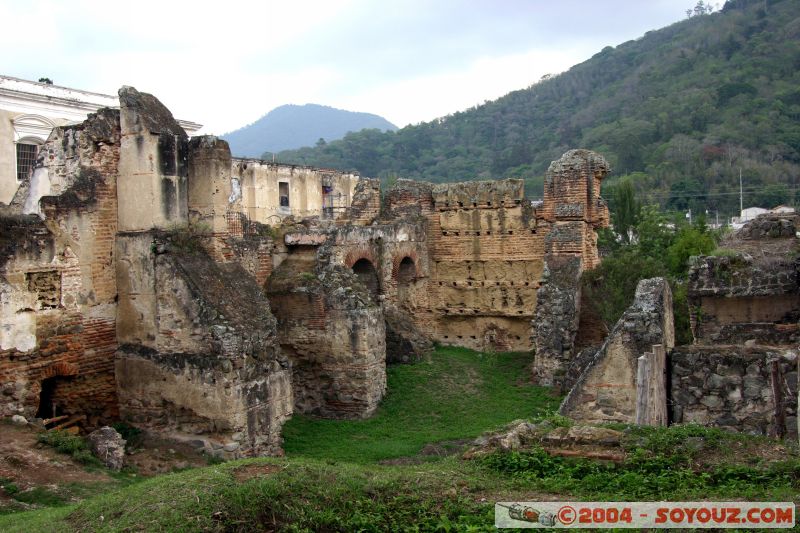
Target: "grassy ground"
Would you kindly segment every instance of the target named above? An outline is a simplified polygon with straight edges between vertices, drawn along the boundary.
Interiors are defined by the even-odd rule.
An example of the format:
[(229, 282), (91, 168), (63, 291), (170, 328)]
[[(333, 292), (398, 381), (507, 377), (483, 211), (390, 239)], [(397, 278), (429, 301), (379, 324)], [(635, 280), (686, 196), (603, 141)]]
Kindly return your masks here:
[(483, 432), (520, 418), (529, 418), (557, 408), (559, 399), (551, 396), (546, 389), (530, 385), (526, 368), (532, 360), (529, 353), (483, 354), (460, 348), (441, 347), (426, 361), (413, 365), (389, 366), (387, 373), (387, 394), (375, 415), (368, 419), (355, 421), (325, 420), (296, 415), (284, 426), (285, 450), (290, 457), (300, 456), (363, 463), (417, 454), (425, 444), (443, 441), (477, 437)]
[(455, 456), (401, 466), (374, 464), (377, 460), (416, 454), (424, 443), (475, 436), (483, 430), (522, 417), (528, 418), (555, 403), (543, 390), (525, 384), (526, 355), (487, 356), (464, 350), (438, 349), (431, 362), (389, 369), (390, 393), (374, 418), (366, 421), (323, 421), (297, 417), (286, 428), (287, 457), (242, 460), (156, 477), (85, 500), (79, 504), (0, 516), (0, 531), (447, 531), (494, 531), (494, 501), (557, 499), (597, 500), (711, 500), (800, 501), (800, 460), (795, 449), (772, 441), (693, 426), (662, 428), (624, 428), (626, 460), (619, 464), (550, 456), (537, 446), (524, 452), (496, 453), (479, 460), (467, 461)]

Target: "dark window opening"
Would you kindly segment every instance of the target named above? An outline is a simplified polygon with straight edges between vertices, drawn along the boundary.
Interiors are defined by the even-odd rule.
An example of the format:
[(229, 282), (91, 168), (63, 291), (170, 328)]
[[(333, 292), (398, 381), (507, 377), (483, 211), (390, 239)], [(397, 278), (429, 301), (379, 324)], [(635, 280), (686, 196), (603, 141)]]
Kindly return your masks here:
[(288, 183), (284, 182), (279, 182), (279, 203), (280, 207), (290, 207), (289, 196), (289, 187)]
[(377, 271), (373, 265), (369, 260), (362, 258), (355, 263), (352, 268), (353, 272), (358, 276), (360, 280), (366, 287), (372, 296), (377, 299), (379, 292), (379, 283)]
[(397, 276), (398, 284), (406, 284), (412, 282), (416, 277), (416, 269), (413, 260), (409, 257), (403, 258), (398, 267)]
[(21, 181), (29, 179), (35, 166), (39, 145), (31, 144), (18, 143), (16, 146), (17, 168), (17, 179)]

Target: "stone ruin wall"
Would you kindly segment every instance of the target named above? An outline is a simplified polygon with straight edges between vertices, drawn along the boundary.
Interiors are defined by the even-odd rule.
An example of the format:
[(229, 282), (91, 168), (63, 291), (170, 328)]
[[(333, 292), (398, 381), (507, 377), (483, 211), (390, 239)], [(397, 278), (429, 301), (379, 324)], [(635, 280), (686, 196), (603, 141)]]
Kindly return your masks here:
[(797, 402), (798, 382), (796, 353), (774, 347), (714, 346), (678, 346), (670, 355), (671, 388), (670, 393), (671, 422), (676, 423), (692, 423), (754, 434), (797, 437)]
[[(561, 413), (584, 422), (640, 422), (639, 406), (647, 409), (649, 398), (642, 404), (637, 372), (643, 371), (648, 384), (657, 383), (660, 392), (654, 402), (659, 411), (655, 423), (694, 423), (736, 431), (780, 437), (797, 437), (798, 367), (797, 338), (800, 288), (796, 257), (798, 248), (793, 217), (773, 216), (757, 219), (721, 244), (731, 251), (727, 255), (692, 258), (688, 279), (687, 295), (695, 344), (671, 348), (674, 340), (669, 288), (659, 279), (640, 281), (634, 302), (619, 320), (601, 348), (578, 354), (570, 361), (563, 383), (575, 383), (561, 407)], [(655, 344), (666, 348), (666, 359), (656, 355)], [(655, 289), (662, 286), (664, 296), (660, 297)], [(540, 290), (540, 301), (548, 296)], [(641, 358), (650, 362), (642, 367)]]
[[(653, 278), (639, 281), (633, 303), (624, 313), (610, 333), (602, 346), (586, 364), (575, 384), (560, 406), (559, 413), (583, 422), (598, 423), (618, 422), (623, 423), (635, 423), (637, 410), (638, 357), (650, 351), (654, 345), (661, 345), (667, 352), (674, 347), (674, 323), (671, 288), (665, 278)], [(657, 371), (662, 380), (663, 392), (666, 397), (665, 367)]]
[(0, 299), (2, 319), (0, 334), (0, 415), (53, 416), (53, 403), (57, 414), (86, 415), (89, 426), (112, 420), (118, 413), (113, 367), (113, 355), (117, 347), (115, 331), (116, 305), (116, 283), (113, 261), (113, 249), (117, 223), (116, 180), (120, 145), (118, 112), (106, 109), (90, 116), (83, 124), (57, 128), (39, 152), (38, 167), (31, 182), (22, 187), (0, 222)]
[[(564, 190), (575, 197), (566, 211), (533, 206), (523, 195), (521, 180), (435, 185), (404, 181), (381, 197), (379, 181), (348, 174), (232, 159), (226, 142), (210, 137), (189, 139), (164, 106), (150, 95), (123, 87), (118, 111), (102, 110), (81, 125), (57, 129), (45, 146), (34, 178), (22, 186), (13, 204), (2, 211), (2, 310), (4, 318), (0, 364), (4, 414), (36, 415), (42, 384), (58, 381), (51, 395), (62, 411), (88, 414), (88, 429), (120, 417), (136, 425), (229, 457), (280, 452), (280, 425), (296, 410), (331, 417), (365, 417), (373, 413), (386, 390), (385, 363), (413, 361), (430, 349), (432, 340), (486, 351), (529, 350), (538, 288), (548, 261), (577, 260), (581, 266), (595, 264), (594, 228), (604, 223), (602, 201), (593, 195), (604, 172), (594, 169), (589, 181), (583, 169), (568, 168), (559, 174)], [(284, 178), (289, 183), (290, 209), (283, 211), (273, 189)], [(345, 198), (343, 209), (325, 212), (322, 189)], [(581, 150), (568, 156), (566, 162), (600, 157)], [(298, 224), (296, 217), (314, 215)]]
[(671, 386), (670, 397), (671, 417), (674, 422), (691, 422), (751, 433), (778, 436), (797, 436), (797, 343), (800, 338), (798, 323), (800, 316), (800, 278), (798, 274), (796, 216), (771, 215), (755, 218), (722, 244), (733, 251), (729, 255), (694, 258), (690, 268), (687, 294), (694, 345), (674, 349), (670, 360)]

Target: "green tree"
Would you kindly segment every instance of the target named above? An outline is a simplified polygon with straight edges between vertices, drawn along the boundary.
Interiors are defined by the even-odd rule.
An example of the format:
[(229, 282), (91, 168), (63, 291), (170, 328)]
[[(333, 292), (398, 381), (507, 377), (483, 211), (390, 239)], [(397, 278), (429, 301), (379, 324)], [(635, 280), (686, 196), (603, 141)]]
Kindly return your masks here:
[(685, 279), (688, 273), (688, 260), (691, 256), (706, 255), (715, 249), (717, 243), (715, 238), (707, 229), (700, 216), (701, 224), (689, 225), (682, 227), (677, 233), (673, 242), (667, 249), (666, 257), (668, 269), (673, 278), (678, 279)]
[(756, 206), (770, 209), (782, 204), (788, 203), (790, 199), (790, 193), (788, 187), (784, 184), (770, 184), (761, 188), (755, 193), (753, 201)]
[(612, 221), (614, 229), (624, 243), (630, 243), (634, 229), (638, 223), (641, 207), (635, 196), (634, 188), (630, 180), (626, 180), (617, 185), (613, 190), (612, 204), (611, 207)]

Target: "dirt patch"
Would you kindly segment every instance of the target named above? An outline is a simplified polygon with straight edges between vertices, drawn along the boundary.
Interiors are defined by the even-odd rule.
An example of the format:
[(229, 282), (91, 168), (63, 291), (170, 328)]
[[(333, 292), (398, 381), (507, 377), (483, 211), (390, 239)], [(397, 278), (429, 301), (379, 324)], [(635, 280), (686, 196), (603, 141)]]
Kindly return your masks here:
[(281, 470), (283, 466), (272, 464), (248, 464), (235, 469), (233, 473), (235, 479), (239, 482), (244, 482), (257, 477), (263, 477), (268, 476)]
[(426, 444), (417, 455), (381, 460), (377, 464), (399, 466), (420, 464), (429, 460), (434, 457), (443, 457), (460, 454), (464, 452), (474, 439), (459, 439), (457, 440), (449, 440)]
[(137, 447), (126, 454), (125, 461), (126, 466), (134, 470), (140, 475), (147, 477), (190, 468), (206, 466), (208, 462), (206, 457), (187, 444), (163, 440), (155, 437), (145, 436), (142, 441)]
[(420, 455), (425, 456), (439, 456), (441, 457), (460, 454), (465, 450), (467, 446), (471, 444), (475, 439), (463, 439), (443, 441), (426, 444), (420, 452)]
[(725, 446), (706, 446), (702, 439), (694, 438), (692, 444), (698, 451), (695, 461), (696, 467), (701, 468), (713, 467), (722, 464), (741, 464), (745, 465), (768, 464), (787, 460), (798, 455), (797, 447), (793, 444), (777, 441), (770, 441), (765, 438), (761, 441), (735, 441), (726, 443)]
[(105, 482), (112, 480), (105, 472), (87, 472), (83, 465), (75, 462), (68, 456), (37, 442), (38, 431), (32, 427), (22, 427), (4, 423), (0, 427), (0, 477), (12, 481), (22, 490), (38, 486), (52, 486), (70, 483), (82, 483)]

